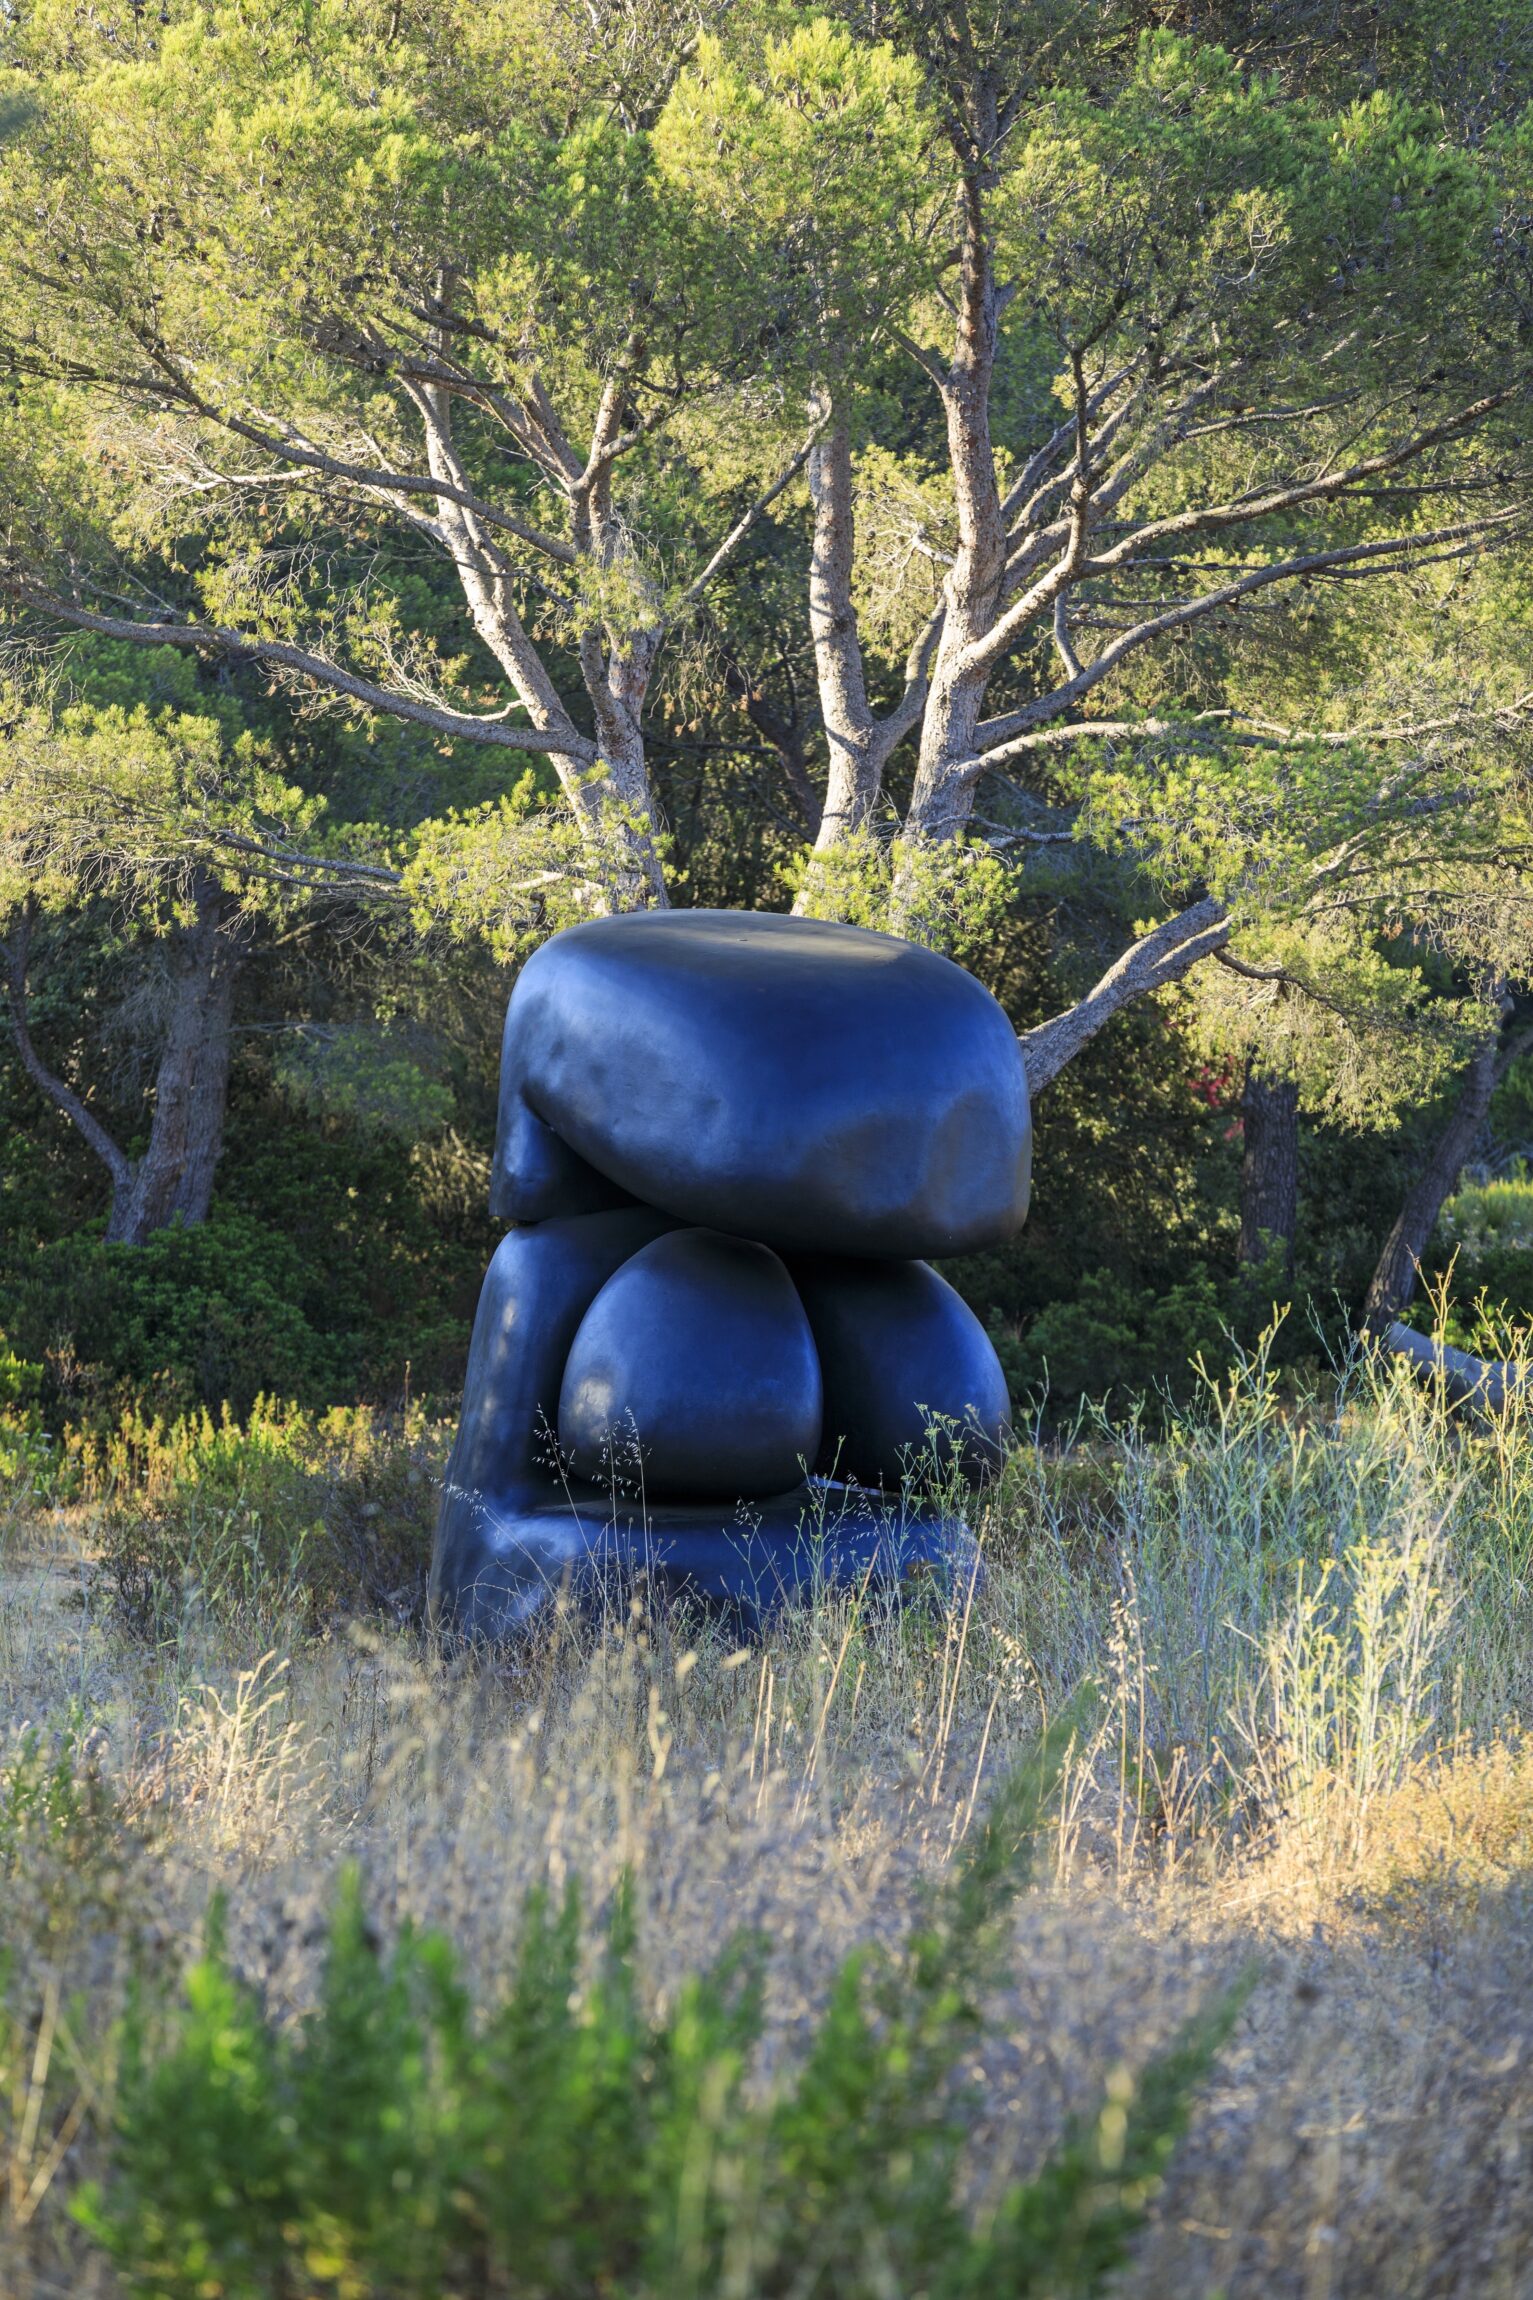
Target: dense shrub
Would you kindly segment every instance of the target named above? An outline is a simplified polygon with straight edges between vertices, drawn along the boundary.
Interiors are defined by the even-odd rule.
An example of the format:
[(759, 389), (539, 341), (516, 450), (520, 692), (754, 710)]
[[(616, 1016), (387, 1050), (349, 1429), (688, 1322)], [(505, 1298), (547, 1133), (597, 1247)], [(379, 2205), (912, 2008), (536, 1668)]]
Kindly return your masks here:
[[(1048, 1306), (1020, 1331), (992, 1315), (990, 1329), (1017, 1408), (1031, 1418), (1041, 1406), (1052, 1420), (1069, 1420), (1087, 1401), (1103, 1405), (1119, 1417), (1142, 1407), (1154, 1422), (1201, 1394), (1206, 1370), (1220, 1370), (1273, 1326), (1275, 1309), (1290, 1300), (1277, 1254), (1266, 1263), (1226, 1278), (1196, 1267), (1181, 1280), (1162, 1286), (1135, 1284), (1108, 1270), (1086, 1275), (1073, 1297)], [(1264, 1354), (1281, 1362), (1314, 1349), (1316, 1337), (1304, 1320), (1282, 1319)]]
[(1520, 1158), (1503, 1177), (1466, 1181), (1444, 1207), (1435, 1237), (1423, 1261), (1424, 1289), (1410, 1313), (1413, 1323), (1443, 1333), (1449, 1341), (1485, 1355), (1525, 1354), (1527, 1329), (1533, 1325), (1533, 1176)]
[(7, 1345), (4, 1334), (0, 1332), (0, 1489), (31, 1488), (45, 1479), (52, 1460), (39, 1409), (44, 1369), (17, 1356)]
[(1045, 1308), (1022, 1337), (996, 1336), (1014, 1397), (1046, 1394), (1056, 1408), (1069, 1408), (1082, 1397), (1109, 1400), (1120, 1407), (1159, 1379), (1184, 1395), (1194, 1382), (1190, 1363), (1200, 1352), (1211, 1359), (1227, 1355), (1229, 1312), (1226, 1295), (1208, 1271), (1200, 1270), (1166, 1291), (1136, 1288), (1106, 1271), (1087, 1276), (1074, 1299)]
[(71, 1408), (106, 1415), (130, 1398), (156, 1398), (168, 1409), (226, 1400), (244, 1412), (262, 1389), (282, 1385), (289, 1394), (309, 1395), (336, 1372), (302, 1310), (305, 1273), (293, 1245), (279, 1233), (237, 1212), (221, 1209), (207, 1225), (163, 1229), (138, 1247), (107, 1245), (93, 1229), (56, 1242), (39, 1254), (20, 1279), (13, 1297), (19, 1317), (35, 1328), (39, 1342), (64, 1349)]
[(1011, 2187), (976, 2228), (961, 2203), (965, 2118), (959, 2074), (978, 2022), (977, 1999), (1005, 1951), (1004, 1915), (1023, 1880), (1051, 1765), (1030, 1764), (1009, 1779), (921, 1925), (884, 1964), (862, 1951), (843, 1964), (817, 2028), (791, 2075), (760, 2082), (765, 1943), (741, 1935), (657, 2013), (643, 2001), (629, 1896), (620, 1891), (600, 1928), (589, 1978), (576, 1888), (557, 1906), (536, 1892), (523, 1913), (518, 1971), (508, 1999), (478, 2018), (445, 1939), (406, 1933), (386, 1956), (371, 1935), (353, 1874), (334, 1914), (319, 2005), (296, 2029), (283, 2029), (232, 1973), (217, 1924), (168, 2029), (135, 2014), (124, 2039), (111, 2178), (77, 2207), (135, 2294), (156, 2300), (302, 2300), (387, 2293), (401, 2300), (610, 2296), (799, 2295), (802, 2299), (1094, 2292), (1117, 2263), (1185, 2123), (1190, 2102), (1235, 2014), (1232, 2000), (1213, 2008), (1131, 2084), (1112, 2081), (1097, 2116), (1070, 2129), (1040, 2173)]
[(36, 1114), (18, 1094), (12, 1139), (0, 1132), (0, 1293), (7, 1338), (23, 1358), (45, 1365), (42, 1413), (55, 1432), (139, 1406), (171, 1415), (228, 1403), (243, 1416), (261, 1391), (319, 1408), (338, 1401), (449, 1393), (460, 1383), (474, 1301), (496, 1235), (483, 1209), (484, 1175), (456, 1135), (418, 1148), (340, 1121), (312, 1122), (273, 1095), (255, 1096), (235, 1093), (217, 1200), (206, 1225), (167, 1228), (136, 1248), (104, 1243), (104, 1195), (91, 1174), (49, 1167), (23, 1133)]
[(363, 1406), (318, 1414), (259, 1398), (243, 1426), (226, 1410), (217, 1421), (205, 1411), (167, 1423), (129, 1416), (106, 1436), (77, 1441), (72, 1452), (78, 1483), (86, 1493), (103, 1495), (97, 1572), (120, 1620), (134, 1633), (156, 1642), (174, 1636), (192, 1609), (230, 1626), (315, 1626), (338, 1615), (382, 1611), (410, 1620), (423, 1603), (439, 1472), (447, 1435), (417, 1411), (391, 1416)]

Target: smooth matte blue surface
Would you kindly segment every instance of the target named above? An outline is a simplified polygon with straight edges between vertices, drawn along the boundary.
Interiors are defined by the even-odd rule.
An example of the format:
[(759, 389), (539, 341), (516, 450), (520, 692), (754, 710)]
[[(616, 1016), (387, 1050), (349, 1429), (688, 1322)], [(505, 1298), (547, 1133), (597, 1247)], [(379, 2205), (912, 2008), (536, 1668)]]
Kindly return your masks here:
[(433, 1617), (438, 1627), (466, 1640), (498, 1642), (525, 1630), (561, 1601), (583, 1611), (623, 1605), (640, 1578), (656, 1596), (725, 1609), (743, 1629), (757, 1629), (783, 1604), (808, 1601), (820, 1590), (849, 1589), (876, 1595), (963, 1591), (980, 1570), (977, 1547), (962, 1521), (886, 1503), (882, 1497), (818, 1481), (726, 1516), (717, 1505), (655, 1505), (643, 1512), (589, 1492), (550, 1492), (540, 1501), (474, 1497), (474, 1545), (458, 1553), (470, 1570), (449, 1591), (434, 1582)]
[(614, 1271), (668, 1227), (663, 1217), (635, 1208), (555, 1221), (512, 1231), (498, 1248), (483, 1287), (475, 1323), (459, 1434), (444, 1482), (431, 1577), (431, 1615), (438, 1628), (460, 1637), (497, 1641), (525, 1630), (561, 1595), (580, 1606), (620, 1592), (641, 1572), (660, 1593), (728, 1606), (746, 1627), (823, 1583), (885, 1589), (968, 1576), (975, 1568), (975, 1545), (962, 1523), (832, 1484), (806, 1481), (758, 1502), (635, 1505), (561, 1471), (554, 1434), (564, 1365), (584, 1312)]
[(898, 1491), (903, 1479), (931, 1470), (981, 1477), (998, 1464), (1009, 1419), (1009, 1390), (994, 1348), (972, 1310), (943, 1278), (921, 1261), (879, 1262), (827, 1256), (793, 1257), (788, 1266), (808, 1315), (823, 1373), (823, 1443), (816, 1467), (825, 1474)]
[(820, 1361), (803, 1304), (782, 1261), (764, 1246), (709, 1230), (683, 1229), (656, 1239), (620, 1267), (592, 1300), (570, 1348), (560, 1391), (558, 1426), (561, 1452), (573, 1474), (603, 1486), (662, 1500), (765, 1497), (795, 1487), (814, 1466), (823, 1429)]
[[(1014, 1235), (1027, 1211), (1032, 1137), (1023, 1056), (1004, 1011), (973, 977), (930, 951), (860, 929), (791, 917), (696, 911), (601, 918), (552, 938), (525, 965), (508, 1006), (491, 1210), (517, 1224), (493, 1258), (475, 1322), (460, 1430), (444, 1488), (431, 1580), (431, 1616), (443, 1629), (496, 1640), (525, 1630), (563, 1591), (582, 1605), (645, 1576), (658, 1591), (732, 1607), (745, 1624), (823, 1581), (887, 1590), (975, 1571), (975, 1546), (961, 1522), (907, 1505), (898, 1486), (933, 1414), (965, 1426), (953, 1460), (964, 1474), (982, 1475), (999, 1453), (1006, 1388), (989, 1341), (954, 1292), (918, 1259), (994, 1247)], [(638, 1459), (614, 1476), (609, 1441), (619, 1424), (632, 1431)]]
[(1004, 1244), (1022, 1225), (1028, 1206), (1032, 1134), (1022, 1052), (1005, 1012), (972, 975), (922, 947), (846, 925), (768, 914), (645, 912), (591, 921), (556, 935), (527, 961), (510, 1000), (503, 1046), (500, 1125), (491, 1206), (506, 1219), (533, 1221), (591, 1210), (624, 1194), (691, 1224), (735, 1232), (781, 1250), (927, 1259)]

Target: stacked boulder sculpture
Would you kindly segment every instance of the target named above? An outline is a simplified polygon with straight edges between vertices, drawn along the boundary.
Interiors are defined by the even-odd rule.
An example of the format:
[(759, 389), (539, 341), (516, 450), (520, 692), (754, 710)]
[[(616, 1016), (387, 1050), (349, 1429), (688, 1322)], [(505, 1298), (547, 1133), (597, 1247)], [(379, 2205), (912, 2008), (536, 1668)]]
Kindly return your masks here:
[(1031, 1137), (1023, 1057), (1006, 1015), (973, 976), (923, 948), (852, 927), (776, 915), (697, 911), (605, 917), (554, 936), (523, 968), (507, 1010), (491, 1212), (513, 1225), (490, 1264), (473, 1332), (461, 1427), (447, 1475), (432, 1570), (432, 1618), (457, 1634), (500, 1640), (525, 1628), (563, 1592), (579, 1603), (645, 1575), (662, 1590), (725, 1604), (752, 1620), (819, 1579), (895, 1586), (914, 1573), (950, 1570), (969, 1538), (952, 1514), (912, 1506), (906, 1490), (917, 1457), (978, 1478), (999, 1455), (1007, 1412), (1006, 1383), (984, 1328), (926, 1260), (995, 1246), (1014, 1234), (1027, 1214)]

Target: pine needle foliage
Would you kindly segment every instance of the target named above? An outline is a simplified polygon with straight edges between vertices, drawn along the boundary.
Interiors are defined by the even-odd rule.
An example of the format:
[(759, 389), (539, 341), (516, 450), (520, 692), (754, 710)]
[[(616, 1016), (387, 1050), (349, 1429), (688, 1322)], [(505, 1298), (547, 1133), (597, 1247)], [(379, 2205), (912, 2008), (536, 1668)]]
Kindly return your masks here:
[(1093, 2294), (1123, 2256), (1243, 1998), (1239, 1988), (1211, 2006), (1137, 2076), (1109, 2077), (1099, 2112), (1070, 2126), (1047, 2161), (976, 2222), (964, 2203), (965, 2097), (960, 2072), (980, 2022), (980, 1999), (1007, 1956), (1009, 1909), (1029, 1877), (1034, 1845), (1072, 1735), (1069, 1721), (999, 1787), (986, 1818), (904, 1942), (881, 1957), (861, 1950), (841, 1966), (816, 2030), (788, 2070), (764, 2071), (767, 1944), (743, 1933), (656, 2010), (643, 1989), (632, 1899), (626, 1889), (588, 1926), (578, 1886), (532, 1893), (522, 1913), (516, 1975), (505, 2001), (479, 2015), (443, 1936), (406, 1932), (385, 1952), (369, 1927), (355, 1870), (341, 1882), (317, 2006), (294, 2028), (283, 2028), (232, 1970), (216, 1907), (205, 1952), (168, 2024), (139, 2003), (124, 2028), (111, 2177), (76, 2206), (135, 2294), (160, 2300), (313, 2300), (390, 2294), (400, 2300), (701, 2299), (705, 2295), (968, 2300), (968, 2295)]

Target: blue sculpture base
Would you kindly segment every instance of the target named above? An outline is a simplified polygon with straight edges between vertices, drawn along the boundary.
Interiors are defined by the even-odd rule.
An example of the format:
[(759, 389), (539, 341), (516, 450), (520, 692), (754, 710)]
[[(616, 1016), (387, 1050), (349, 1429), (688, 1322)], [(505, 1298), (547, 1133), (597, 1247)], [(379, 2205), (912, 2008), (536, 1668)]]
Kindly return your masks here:
[(906, 1508), (880, 1494), (821, 1480), (739, 1509), (723, 1523), (718, 1505), (638, 1504), (572, 1489), (493, 1500), (448, 1482), (432, 1594), (433, 1616), (441, 1628), (472, 1642), (498, 1642), (524, 1634), (561, 1601), (588, 1615), (623, 1606), (638, 1585), (665, 1602), (694, 1602), (753, 1634), (786, 1605), (802, 1604), (831, 1589), (877, 1597), (907, 1597), (920, 1589), (962, 1597), (979, 1570), (979, 1554), (970, 1530), (959, 1520)]

